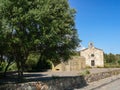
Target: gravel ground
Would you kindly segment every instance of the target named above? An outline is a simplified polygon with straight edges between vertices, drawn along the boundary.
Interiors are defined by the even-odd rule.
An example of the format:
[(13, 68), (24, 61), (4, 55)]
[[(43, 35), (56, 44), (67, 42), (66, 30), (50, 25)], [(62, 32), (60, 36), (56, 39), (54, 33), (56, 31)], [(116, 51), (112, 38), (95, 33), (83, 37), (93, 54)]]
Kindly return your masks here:
[[(44, 72), (25, 72), (24, 74), (26, 81), (24, 82), (30, 82), (39, 81), (46, 80), (50, 80), (52, 76), (57, 76), (62, 77), (67, 76), (65, 77), (70, 76), (79, 76), (80, 75), (80, 71), (81, 72), (84, 70), (78, 71), (66, 71), (62, 72), (58, 71), (54, 72), (49, 70), (50, 71)], [(0, 84), (5, 83), (11, 83), (20, 82), (17, 78), (16, 80), (17, 75), (12, 75), (12, 77), (8, 78), (10, 77), (6, 78), (0, 78), (1, 80), (0, 79)], [(120, 68), (93, 68), (91, 69), (87, 69), (91, 72), (89, 73), (96, 73), (109, 71), (116, 70), (120, 69)]]
[[(54, 72), (49, 70), (48, 72), (44, 72), (32, 73), (24, 73), (27, 74), (32, 74), (30, 75), (35, 74), (41, 74), (43, 78), (44, 77), (57, 76), (79, 76), (81, 71), (82, 72), (85, 70), (77, 71), (54, 71)], [(109, 71), (116, 70), (120, 69), (120, 68), (91, 68), (93, 69), (88, 69), (92, 75), (92, 73), (95, 73), (104, 72)]]

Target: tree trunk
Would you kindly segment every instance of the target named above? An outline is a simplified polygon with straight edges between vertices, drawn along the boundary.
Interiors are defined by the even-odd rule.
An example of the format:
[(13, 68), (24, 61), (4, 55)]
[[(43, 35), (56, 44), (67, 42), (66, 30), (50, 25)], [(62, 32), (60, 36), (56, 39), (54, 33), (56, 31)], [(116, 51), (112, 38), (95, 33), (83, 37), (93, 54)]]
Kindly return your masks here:
[(25, 63), (21, 62), (21, 77), (23, 77), (24, 66), (22, 65)]
[(18, 72), (18, 76), (20, 79), (21, 75), (21, 68), (20, 61), (15, 62), (17, 63)]
[(42, 59), (43, 59), (43, 54), (41, 54), (39, 60), (37, 64), (37, 71), (40, 71), (40, 67), (39, 69)]
[(18, 68), (18, 75), (21, 79), (23, 77), (24, 67), (24, 62), (25, 64), (24, 60), (25, 61), (22, 57), (19, 61)]
[(6, 77), (6, 73), (8, 69), (9, 65), (10, 67), (11, 62), (9, 61), (5, 69), (3, 76)]

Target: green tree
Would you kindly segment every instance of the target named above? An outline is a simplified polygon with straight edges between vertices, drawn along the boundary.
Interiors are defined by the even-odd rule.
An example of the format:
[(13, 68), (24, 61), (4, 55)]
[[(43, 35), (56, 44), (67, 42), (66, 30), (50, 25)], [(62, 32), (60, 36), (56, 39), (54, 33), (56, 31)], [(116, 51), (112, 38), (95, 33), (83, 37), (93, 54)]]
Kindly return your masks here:
[[(9, 32), (10, 32), (7, 37), (8, 38), (9, 36), (10, 43), (10, 47), (9, 51), (10, 50), (9, 54), (13, 53), (12, 54), (15, 56), (12, 56), (15, 61), (17, 65), (18, 71), (18, 75), (21, 76), (23, 75), (24, 66), (30, 51), (32, 50), (33, 44), (31, 44), (35, 41), (33, 41), (34, 35), (35, 37), (37, 33), (35, 29), (34, 24), (36, 24), (32, 21), (32, 17), (30, 13), (29, 15), (31, 9), (33, 9), (32, 1), (22, 0), (7, 0), (2, 2), (4, 3), (2, 4), (1, 5), (1, 14), (2, 18), (4, 18), (5, 19), (7, 23), (6, 22), (5, 28), (7, 27), (9, 28)], [(37, 0), (36, 0), (33, 4), (37, 3), (37, 1)], [(29, 29), (30, 27), (31, 26), (31, 29)], [(32, 23), (34, 25), (31, 25)], [(34, 28), (32, 28), (33, 26)]]
[(115, 63), (115, 59), (116, 61), (115, 56), (115, 55), (111, 53), (109, 55), (109, 62), (111, 63)]
[(40, 61), (45, 60), (50, 60), (54, 62), (58, 62), (62, 61), (67, 60), (74, 51), (74, 49), (78, 46), (79, 42), (78, 36), (77, 35), (77, 31), (75, 28), (74, 18), (75, 14), (75, 10), (70, 8), (67, 0), (58, 0), (60, 1), (54, 0), (6, 0), (1, 0), (3, 4), (0, 4), (0, 13), (1, 13), (0, 17), (1, 17), (6, 20), (6, 25), (4, 25), (5, 28), (9, 28), (9, 34), (10, 49), (9, 54), (11, 55), (11, 52), (13, 56), (11, 56), (15, 61), (18, 69), (18, 75), (21, 76), (23, 75), (24, 67), (26, 61), (31, 51), (32, 52), (36, 52), (40, 54), (40, 58), (38, 62), (38, 68), (41, 63), (40, 62)]
[(104, 58), (106, 63), (115, 63), (116, 61), (116, 56), (114, 54), (110, 53), (108, 54), (104, 54)]
[(75, 10), (70, 8), (68, 3), (67, 0), (58, 0), (60, 1), (52, 0), (53, 1), (48, 0), (48, 3), (46, 7), (47, 10), (42, 17), (41, 22), (42, 22), (41, 25), (42, 28), (41, 29), (42, 33), (41, 34), (38, 48), (39, 50), (40, 55), (40, 59), (38, 63), (38, 68), (40, 65), (41, 60), (44, 60), (42, 61), (49, 59), (54, 63), (66, 60), (68, 60), (68, 59), (73, 52), (74, 49), (78, 46), (79, 42), (78, 35), (77, 37), (77, 32), (75, 28), (74, 18), (75, 14)]
[(1, 21), (1, 25), (0, 26), (1, 26), (0, 31), (0, 43), (1, 41), (0, 48), (0, 58), (1, 64), (4, 63), (5, 63), (4, 68), (4, 77), (6, 74), (6, 72), (8, 68), (12, 63), (14, 61), (13, 56), (13, 52), (12, 54), (13, 49), (11, 47), (11, 32), (8, 30), (11, 28), (7, 27), (6, 26), (6, 21), (3, 19), (0, 20)]

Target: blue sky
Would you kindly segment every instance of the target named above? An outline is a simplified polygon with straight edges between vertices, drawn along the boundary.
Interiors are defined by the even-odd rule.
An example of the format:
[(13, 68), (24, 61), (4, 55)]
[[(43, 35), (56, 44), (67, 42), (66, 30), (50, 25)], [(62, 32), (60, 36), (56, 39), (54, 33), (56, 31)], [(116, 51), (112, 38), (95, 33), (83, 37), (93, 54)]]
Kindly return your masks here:
[(71, 8), (75, 8), (77, 12), (76, 15), (75, 19), (76, 25), (76, 29), (77, 27), (79, 37), (82, 41), (81, 43), (83, 47), (88, 47), (88, 43), (91, 42), (93, 42), (95, 46), (95, 47), (103, 49), (105, 53), (111, 53), (109, 52), (116, 54), (120, 54), (120, 0), (69, 0), (70, 6)]

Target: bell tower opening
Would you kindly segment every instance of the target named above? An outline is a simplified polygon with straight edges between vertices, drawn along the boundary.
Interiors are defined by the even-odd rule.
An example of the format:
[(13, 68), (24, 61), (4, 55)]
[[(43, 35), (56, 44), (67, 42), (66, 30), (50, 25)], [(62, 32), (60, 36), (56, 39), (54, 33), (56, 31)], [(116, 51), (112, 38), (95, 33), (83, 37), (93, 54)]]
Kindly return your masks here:
[(91, 41), (88, 46), (90, 48), (94, 47), (93, 43)]

